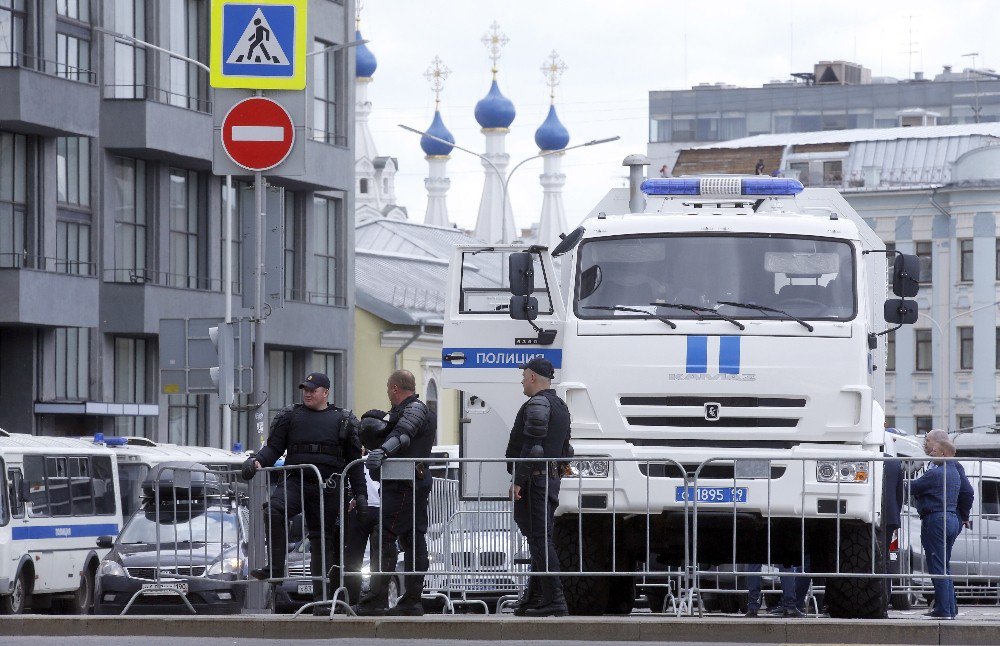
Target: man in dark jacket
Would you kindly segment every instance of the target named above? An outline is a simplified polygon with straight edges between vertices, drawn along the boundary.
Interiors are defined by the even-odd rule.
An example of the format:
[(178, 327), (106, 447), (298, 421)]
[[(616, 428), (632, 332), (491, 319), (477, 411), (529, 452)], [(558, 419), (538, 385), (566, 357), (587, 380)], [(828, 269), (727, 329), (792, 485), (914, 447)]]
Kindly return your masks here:
[(940, 460), (947, 455), (949, 442), (936, 441), (932, 436), (925, 439), (925, 451), (934, 461), (928, 465), (923, 475), (911, 483), (911, 489), (921, 521), (921, 542), (929, 574), (940, 576), (933, 579), (935, 594), (935, 609), (926, 616), (935, 619), (954, 619), (957, 614), (953, 581), (945, 575), (949, 574), (949, 561), (953, 545), (961, 529), (961, 523), (958, 512), (958, 499), (962, 479), (954, 462)]
[[(432, 478), (424, 463), (418, 460), (428, 460), (436, 440), (436, 417), (415, 393), (415, 377), (408, 370), (397, 370), (391, 374), (387, 382), (387, 394), (392, 407), (387, 414), (380, 411), (368, 411), (362, 417), (362, 428), (376, 427), (386, 437), (380, 446), (370, 451), (365, 464), (374, 479), (381, 479), (381, 563), (383, 572), (394, 572), (398, 555), (397, 544), (405, 553), (404, 564), (406, 571), (414, 573), (404, 577), (405, 592), (394, 607), (388, 610), (388, 574), (372, 574), (370, 591), (353, 609), (360, 616), (394, 615), (399, 616), (419, 616), (423, 614), (422, 599), (424, 575), (429, 566), (426, 536), (428, 521), (428, 507)], [(390, 478), (389, 467), (384, 465), (388, 457), (408, 459), (395, 464)]]
[[(901, 517), (902, 507), (905, 499), (903, 465), (901, 461), (891, 459), (895, 456), (886, 455), (887, 459), (883, 464), (883, 495), (882, 518), (883, 560), (886, 577), (884, 581), (887, 600), (891, 600), (892, 583), (889, 577), (890, 571), (890, 547), (897, 531), (901, 526)], [(887, 428), (886, 433), (896, 433), (895, 429)], [(902, 561), (896, 560), (896, 570)]]
[[(361, 447), (357, 431), (358, 422), (351, 412), (329, 404), (330, 380), (324, 373), (310, 373), (299, 386), (304, 402), (282, 410), (272, 421), (266, 445), (243, 464), (243, 477), (250, 481), (260, 467), (271, 467), (285, 453), (284, 466), (313, 465), (318, 469), (321, 480), (317, 481), (313, 469), (291, 470), (271, 478), (276, 485), (266, 508), (265, 529), (270, 554), (269, 565), (249, 573), (259, 580), (285, 577), (288, 520), (304, 511), (311, 554), (311, 573), (315, 578), (323, 575), (323, 553), (328, 575), (338, 564), (339, 550), (334, 548), (338, 540), (338, 524), (340, 475), (347, 464), (361, 457)], [(367, 492), (361, 469), (352, 469), (349, 478), (353, 492)], [(365, 497), (355, 495), (356, 507), (367, 511), (367, 502)], [(314, 583), (314, 600), (322, 600), (322, 589), (318, 581)]]
[(514, 520), (528, 542), (532, 571), (550, 573), (545, 576), (533, 576), (529, 578), (527, 594), (515, 610), (517, 616), (566, 616), (568, 612), (560, 578), (550, 574), (560, 572), (559, 560), (553, 544), (552, 533), (560, 486), (560, 461), (571, 456), (570, 440), (570, 414), (567, 406), (551, 387), (554, 371), (553, 365), (547, 359), (536, 357), (520, 367), (523, 371), (522, 380), (523, 392), (529, 398), (517, 413), (505, 455), (509, 458), (551, 458), (547, 461), (518, 461), (507, 466), (513, 477), (510, 492), (514, 505)]

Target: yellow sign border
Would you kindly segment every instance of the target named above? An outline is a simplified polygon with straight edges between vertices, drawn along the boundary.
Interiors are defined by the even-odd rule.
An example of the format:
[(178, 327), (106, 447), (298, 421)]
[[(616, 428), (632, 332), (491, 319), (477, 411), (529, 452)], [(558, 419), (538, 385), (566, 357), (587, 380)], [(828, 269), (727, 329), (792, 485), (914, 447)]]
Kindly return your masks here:
[[(215, 88), (234, 88), (276, 90), (304, 90), (306, 85), (306, 62), (308, 39), (308, 27), (307, 14), (308, 0), (212, 0), (211, 7), (210, 34), (210, 85)], [(228, 76), (222, 73), (223, 53), (222, 23), (223, 19), (223, 8), (227, 5), (290, 5), (294, 7), (295, 14), (294, 55), (294, 68), (292, 76), (283, 78), (244, 76)]]

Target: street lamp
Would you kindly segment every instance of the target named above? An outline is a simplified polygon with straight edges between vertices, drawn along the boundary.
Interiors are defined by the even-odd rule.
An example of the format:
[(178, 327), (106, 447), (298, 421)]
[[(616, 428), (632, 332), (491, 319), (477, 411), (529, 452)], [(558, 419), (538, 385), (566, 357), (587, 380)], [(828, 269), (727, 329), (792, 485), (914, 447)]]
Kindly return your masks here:
[(942, 327), (931, 315), (919, 311), (917, 316), (925, 318), (931, 322), (938, 331), (942, 350), (945, 358), (944, 362), (946, 369), (940, 378), (940, 391), (944, 400), (943, 408), (946, 416), (945, 428), (951, 425), (952, 408), (951, 386), (952, 380), (952, 354), (950, 350), (950, 324), (958, 318), (986, 309), (1000, 305), (1000, 301), (981, 306), (962, 312), (951, 317), (944, 324), (949, 327), (947, 335)]
[[(607, 143), (619, 140), (620, 136), (598, 139), (556, 150), (542, 152), (524, 159), (517, 163), (505, 177), (494, 163), (485, 156), (474, 151), (470, 150), (421, 130), (407, 126), (403, 124), (397, 124), (400, 128), (429, 138), (480, 158), (492, 168), (502, 183), (502, 202), (501, 217), (505, 216), (508, 199), (508, 184), (515, 171), (525, 163), (534, 159), (565, 152), (574, 149)], [(501, 228), (502, 234), (501, 244), (507, 244), (505, 229)]]

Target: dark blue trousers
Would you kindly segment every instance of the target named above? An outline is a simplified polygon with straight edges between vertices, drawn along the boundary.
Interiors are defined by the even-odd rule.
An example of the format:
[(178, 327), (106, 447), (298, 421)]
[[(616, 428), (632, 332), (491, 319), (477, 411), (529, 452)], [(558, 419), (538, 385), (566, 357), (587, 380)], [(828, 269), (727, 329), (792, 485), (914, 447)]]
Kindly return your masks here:
[[(957, 514), (953, 512), (934, 512), (922, 517), (921, 540), (928, 573), (934, 575), (950, 575), (950, 560), (953, 546), (961, 529), (961, 523)], [(935, 593), (935, 611), (937, 615), (953, 617), (957, 615), (957, 607), (953, 580), (949, 577), (933, 578)]]

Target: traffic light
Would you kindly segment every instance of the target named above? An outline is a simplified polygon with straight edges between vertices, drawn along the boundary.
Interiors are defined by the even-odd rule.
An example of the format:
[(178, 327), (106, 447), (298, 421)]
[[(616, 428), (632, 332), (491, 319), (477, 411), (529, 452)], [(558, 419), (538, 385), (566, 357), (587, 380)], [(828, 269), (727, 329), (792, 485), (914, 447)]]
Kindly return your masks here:
[(209, 328), (209, 335), (217, 353), (218, 365), (210, 368), (210, 378), (217, 388), (221, 405), (231, 405), (234, 400), (234, 340), (232, 324), (221, 322), (218, 326)]

